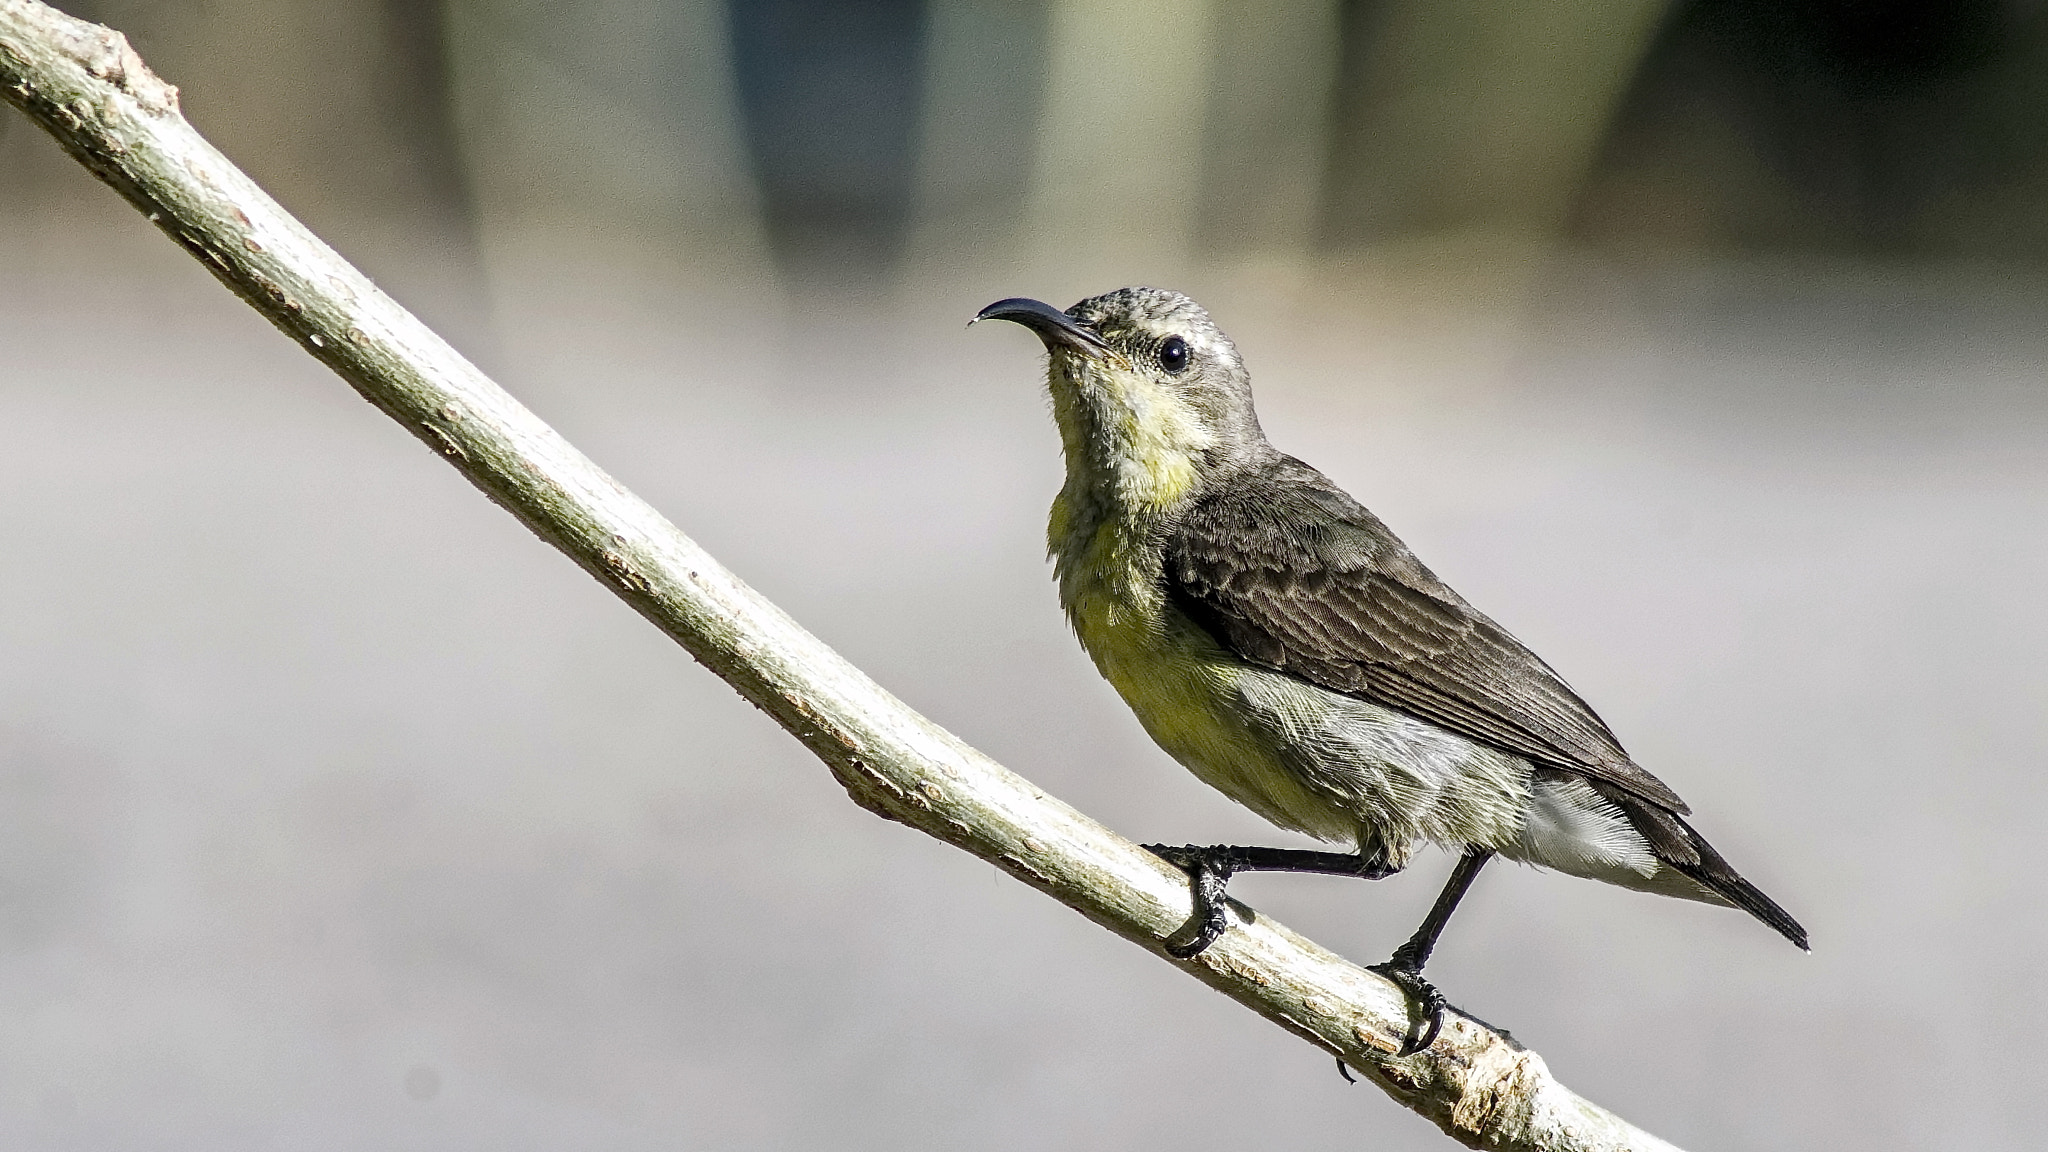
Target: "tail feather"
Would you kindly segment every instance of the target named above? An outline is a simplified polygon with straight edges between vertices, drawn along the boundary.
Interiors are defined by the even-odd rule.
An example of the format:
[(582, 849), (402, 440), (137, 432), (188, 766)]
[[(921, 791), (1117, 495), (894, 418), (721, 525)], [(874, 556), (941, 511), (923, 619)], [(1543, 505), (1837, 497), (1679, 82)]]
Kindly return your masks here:
[(1673, 812), (1595, 780), (1594, 784), (1608, 800), (1617, 804), (1661, 861), (1767, 925), (1804, 951), (1810, 951), (1806, 930), (1786, 911), (1754, 885), (1738, 874), (1727, 862), (1690, 824)]
[(1790, 914), (1754, 885), (1739, 875), (1707, 841), (1681, 820), (1680, 824), (1689, 835), (1692, 847), (1699, 857), (1696, 864), (1673, 863), (1673, 867), (1722, 896), (1783, 936), (1803, 951), (1810, 951), (1807, 931)]

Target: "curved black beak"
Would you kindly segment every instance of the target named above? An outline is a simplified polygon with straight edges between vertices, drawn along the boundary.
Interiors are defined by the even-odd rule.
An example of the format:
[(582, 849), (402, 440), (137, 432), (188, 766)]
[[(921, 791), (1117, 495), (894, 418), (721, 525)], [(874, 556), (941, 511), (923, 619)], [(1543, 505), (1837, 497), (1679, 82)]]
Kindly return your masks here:
[(1090, 355), (1098, 355), (1110, 351), (1109, 345), (1098, 335), (1064, 312), (1038, 300), (1026, 298), (1010, 298), (993, 303), (980, 311), (969, 324), (988, 319), (1007, 320), (1021, 324), (1035, 332), (1050, 351), (1057, 344)]

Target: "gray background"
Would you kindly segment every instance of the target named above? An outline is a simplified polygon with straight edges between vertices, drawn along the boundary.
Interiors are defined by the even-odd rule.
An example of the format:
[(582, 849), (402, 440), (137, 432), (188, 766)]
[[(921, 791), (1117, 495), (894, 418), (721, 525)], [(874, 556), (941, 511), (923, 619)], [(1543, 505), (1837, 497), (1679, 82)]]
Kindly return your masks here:
[[(2043, 44), (2031, 8), (1882, 5), (1846, 31), (1805, 8), (1356, 4), (858, 5), (652, 3), (134, 3), (87, 12), (127, 28), (221, 146), (616, 475), (889, 688), (1052, 792), (1140, 840), (1287, 842), (1157, 753), (1065, 633), (1042, 560), (1042, 516), (1060, 471), (1031, 338), (961, 323), (1000, 295), (1070, 299), (1130, 281), (1182, 286), (1208, 303), (1252, 364), (1269, 432), (1371, 504), (1446, 578), (1546, 656), (1697, 810), (1701, 829), (1814, 932), (1810, 958), (1740, 916), (1504, 866), (1483, 877), (1431, 968), (1453, 999), (1515, 1030), (1571, 1086), (1682, 1146), (2030, 1148), (2047, 1015), (2038, 883), (2048, 567), (2048, 298), (2030, 64)], [(1300, 1043), (977, 861), (856, 809), (795, 743), (278, 336), (11, 113), (0, 121), (0, 1141), (20, 1149), (1446, 1147), (1444, 1138)], [(1386, 884), (1252, 876), (1238, 894), (1349, 957), (1377, 961), (1414, 926), (1449, 864), (1434, 852)]]

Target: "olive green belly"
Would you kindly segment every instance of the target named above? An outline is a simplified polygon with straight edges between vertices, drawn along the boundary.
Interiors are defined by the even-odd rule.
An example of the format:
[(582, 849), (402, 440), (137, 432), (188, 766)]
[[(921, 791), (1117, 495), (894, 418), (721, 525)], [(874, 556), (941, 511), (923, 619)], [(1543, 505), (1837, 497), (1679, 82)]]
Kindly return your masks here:
[(1154, 741), (1206, 783), (1278, 825), (1334, 841), (1352, 842), (1359, 836), (1359, 818), (1342, 797), (1310, 783), (1269, 718), (1249, 707), (1241, 687), (1245, 676), (1262, 674), (1220, 647), (1211, 636), (1170, 606), (1162, 605), (1151, 614), (1115, 610), (1098, 598), (1080, 597), (1069, 609), (1077, 631), (1099, 670), (1125, 700)]

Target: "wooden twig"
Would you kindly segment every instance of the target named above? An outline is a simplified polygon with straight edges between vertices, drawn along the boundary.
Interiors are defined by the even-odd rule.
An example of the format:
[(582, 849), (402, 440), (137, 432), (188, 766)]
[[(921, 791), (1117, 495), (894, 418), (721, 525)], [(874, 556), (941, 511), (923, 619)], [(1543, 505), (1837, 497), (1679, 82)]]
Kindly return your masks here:
[(1406, 1105), (1472, 1148), (1589, 1152), (1670, 1147), (1563, 1088), (1537, 1056), (1473, 1021), (1451, 1014), (1436, 1045), (1408, 1059), (1390, 1058), (1409, 1023), (1408, 1004), (1395, 986), (1240, 905), (1234, 928), (1194, 962), (1171, 961), (1160, 946), (1191, 917), (1190, 892), (1183, 874), (1001, 767), (904, 705), (727, 571), (644, 502), (618, 484), (304, 228), (205, 141), (180, 115), (177, 90), (153, 75), (119, 33), (66, 16), (35, 0), (0, 0), (0, 91), (235, 292), (539, 535), (586, 569), (804, 743), (862, 806), (978, 855), (1343, 1060)]

